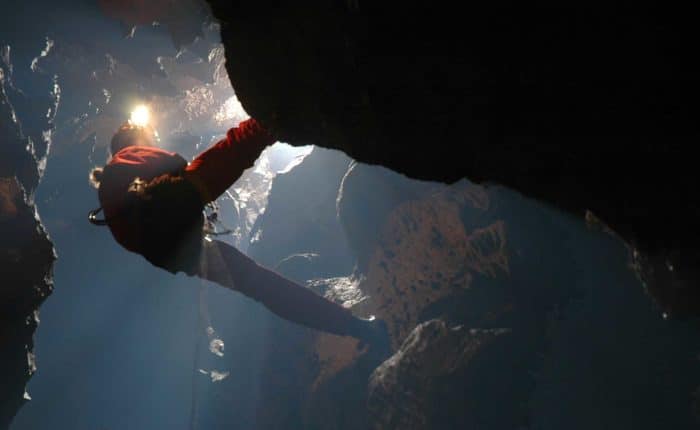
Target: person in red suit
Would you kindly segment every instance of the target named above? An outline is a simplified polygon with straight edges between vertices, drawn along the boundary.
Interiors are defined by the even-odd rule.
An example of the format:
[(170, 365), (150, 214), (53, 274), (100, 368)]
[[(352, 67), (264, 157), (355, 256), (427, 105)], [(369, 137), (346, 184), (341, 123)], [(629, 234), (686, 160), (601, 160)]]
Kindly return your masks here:
[[(255, 119), (249, 119), (228, 130), (226, 136), (189, 163), (178, 154), (156, 147), (152, 135), (148, 128), (125, 123), (112, 138), (110, 149), (112, 157), (105, 167), (94, 169), (90, 175), (97, 189), (101, 208), (90, 212), (90, 222), (108, 226), (115, 240), (126, 249), (141, 255), (154, 265), (174, 273), (182, 272), (209, 280), (242, 293), (260, 302), (278, 316), (305, 326), (334, 334), (354, 337), (371, 344), (388, 342), (384, 323), (371, 317), (367, 319), (357, 318), (347, 309), (257, 264), (238, 250), (222, 241), (205, 239), (203, 210), (207, 204), (214, 201), (223, 193), (250, 167), (265, 148), (275, 142), (275, 138)], [(99, 211), (103, 211), (104, 219), (97, 219)]]

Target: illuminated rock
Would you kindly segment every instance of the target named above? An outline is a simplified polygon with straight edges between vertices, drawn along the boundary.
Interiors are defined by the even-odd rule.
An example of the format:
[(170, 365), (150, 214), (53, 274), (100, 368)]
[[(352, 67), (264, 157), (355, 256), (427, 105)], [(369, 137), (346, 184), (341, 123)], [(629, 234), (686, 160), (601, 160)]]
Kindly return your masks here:
[[(40, 101), (23, 99), (24, 95), (12, 86), (9, 58), (9, 47), (5, 47), (4, 63), (0, 64), (0, 280), (0, 382), (0, 428), (6, 428), (23, 403), (31, 398), (24, 387), (36, 369), (33, 347), (33, 335), (39, 321), (38, 307), (52, 291), (52, 268), (55, 257), (53, 246), (42, 226), (32, 200), (32, 194), (42, 174), (51, 134), (53, 116), (57, 102), (57, 98), (48, 98), (53, 102), (48, 106)], [(43, 111), (43, 117), (37, 118), (26, 116), (38, 110)], [(21, 111), (15, 110), (14, 103), (22, 107)], [(47, 88), (47, 95), (53, 89)]]
[(448, 327), (443, 320), (431, 320), (417, 326), (406, 339), (397, 352), (374, 371), (370, 377), (368, 400), (371, 428), (376, 429), (426, 429), (475, 428), (470, 421), (468, 404), (460, 403), (463, 399), (458, 394), (462, 389), (463, 380), (454, 376), (468, 366), (471, 360), (499, 336), (507, 335), (508, 331), (504, 329), (478, 330), (470, 330), (464, 327)]

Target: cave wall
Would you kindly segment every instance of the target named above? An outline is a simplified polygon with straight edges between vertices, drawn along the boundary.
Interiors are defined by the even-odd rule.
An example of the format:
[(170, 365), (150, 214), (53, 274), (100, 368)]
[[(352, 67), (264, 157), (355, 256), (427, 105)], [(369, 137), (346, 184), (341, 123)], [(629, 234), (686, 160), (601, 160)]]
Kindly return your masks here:
[(226, 411), (226, 394), (234, 380), (223, 381), (212, 400), (217, 406), (216, 425), (234, 428), (377, 429), (406, 428), (423, 429), (606, 428), (698, 428), (694, 411), (700, 375), (696, 321), (668, 320), (630, 269), (633, 259), (623, 241), (596, 222), (585, 223), (502, 187), (483, 187), (464, 180), (452, 185), (417, 181), (380, 167), (353, 163), (342, 153), (316, 148), (298, 167), (273, 179), (268, 209), (256, 222), (257, 237), (248, 250), (258, 261), (353, 309), (359, 315), (374, 314), (388, 322), (394, 356), (383, 362), (352, 339), (314, 332), (270, 315), (261, 336), (263, 343), (255, 421), (240, 423), (237, 413)]
[(13, 68), (10, 58), (10, 46), (2, 46), (2, 58), (0, 62), (0, 280), (0, 381), (0, 428), (6, 428), (23, 403), (30, 398), (25, 389), (27, 382), (36, 369), (33, 348), (33, 335), (39, 321), (38, 307), (52, 291), (52, 266), (55, 259), (53, 245), (43, 228), (33, 201), (33, 194), (42, 175), (50, 142), (52, 123), (58, 103), (58, 86), (50, 85), (38, 78), (35, 83), (45, 85), (45, 98), (33, 99), (14, 86), (12, 78)]
[[(594, 14), (580, 6), (560, 6), (553, 12), (503, 4), (474, 7), (471, 14), (452, 13), (449, 5), (422, 10), (352, 2), (310, 2), (303, 4), (210, 2), (222, 23), (230, 74), (245, 107), (294, 144), (316, 143), (342, 150), (363, 162), (381, 164), (414, 177), (452, 182), (461, 178), (503, 183), (580, 216), (589, 208), (653, 261), (645, 277), (669, 276), (668, 257), (694, 262), (684, 251), (697, 243), (692, 224), (696, 217), (694, 164), (677, 135), (694, 136), (694, 69), (679, 56), (695, 27), (660, 11), (613, 9)], [(251, 255), (300, 282), (320, 276), (309, 286), (333, 299), (350, 301), (358, 315), (373, 311), (389, 321), (399, 370), (412, 362), (435, 363), (419, 356), (437, 343), (426, 327), (453, 336), (439, 366), (385, 380), (381, 413), (402, 413), (409, 377), (433, 383), (408, 386), (417, 398), (421, 428), (599, 428), (614, 424), (622, 428), (697, 428), (692, 409), (698, 409), (697, 323), (663, 319), (661, 311), (694, 304), (685, 295), (647, 285), (665, 307), (658, 310), (627, 268), (630, 254), (618, 239), (543, 208), (513, 192), (461, 182), (451, 186), (416, 182), (390, 171), (359, 164), (348, 170), (349, 157), (319, 152), (291, 176), (281, 176), (271, 196), (274, 209), (258, 220), (259, 242), (251, 245)], [(226, 378), (212, 390), (216, 425), (234, 428), (326, 428), (391, 427), (392, 422), (364, 408), (368, 379), (378, 363), (347, 339), (314, 333), (270, 316), (261, 332), (248, 326), (249, 307), (241, 306), (234, 325), (248, 328), (231, 360), (246, 354), (264, 363), (263, 372), (240, 379), (259, 381), (249, 397), (229, 388), (242, 380)], [(32, 364), (29, 353), (37, 303), (50, 291), (49, 272), (52, 250), (35, 217), (30, 195), (40, 176), (49, 103), (28, 103), (7, 81), (7, 61), (3, 67), (2, 139), (14, 144), (2, 145), (0, 193), (3, 280), (21, 276), (23, 283), (3, 284), (2, 291), (20, 298), (10, 303), (0, 356), (11, 377), (0, 418), (11, 417), (20, 405)], [(110, 56), (102, 77), (122, 74)], [(502, 333), (495, 342), (470, 343), (481, 334)], [(258, 408), (244, 420), (238, 412), (247, 407)], [(411, 347), (413, 338), (428, 346), (420, 351)], [(5, 99), (11, 99), (16, 115), (7, 112)], [(25, 272), (24, 261), (43, 264)]]
[(382, 165), (415, 178), (453, 182), (462, 178), (505, 185), (581, 217), (589, 210), (640, 252), (643, 279), (670, 315), (698, 314), (700, 306), (696, 220), (700, 212), (696, 191), (697, 171), (688, 143), (697, 137), (697, 66), (688, 54), (698, 30), (688, 17), (657, 1), (641, 5), (627, 1), (562, 4), (548, 1), (529, 6), (518, 2), (410, 3), (317, 0), (298, 4), (271, 0), (251, 2), (208, 0), (214, 16), (220, 22), (230, 80), (247, 112), (271, 127), (284, 140), (296, 145), (312, 143), (341, 150), (360, 162)]

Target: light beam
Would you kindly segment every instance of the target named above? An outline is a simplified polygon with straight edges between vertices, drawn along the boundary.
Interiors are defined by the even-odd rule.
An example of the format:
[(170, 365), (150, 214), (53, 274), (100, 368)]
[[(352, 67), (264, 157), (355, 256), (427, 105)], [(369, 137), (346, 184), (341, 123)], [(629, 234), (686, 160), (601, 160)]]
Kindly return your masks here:
[(131, 112), (130, 121), (132, 124), (137, 126), (144, 127), (149, 124), (150, 118), (150, 113), (149, 108), (145, 105), (139, 105)]

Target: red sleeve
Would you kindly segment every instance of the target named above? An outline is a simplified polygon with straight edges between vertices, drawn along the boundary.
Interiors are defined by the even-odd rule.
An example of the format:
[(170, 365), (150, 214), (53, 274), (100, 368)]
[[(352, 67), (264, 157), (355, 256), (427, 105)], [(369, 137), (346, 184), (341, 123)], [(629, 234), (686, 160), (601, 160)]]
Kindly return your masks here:
[(258, 122), (251, 118), (228, 130), (226, 138), (222, 139), (213, 146), (195, 158), (186, 169), (187, 174), (200, 191), (204, 203), (211, 202), (226, 191), (242, 174), (245, 169), (252, 167), (255, 161), (266, 146), (270, 145), (276, 141)]

